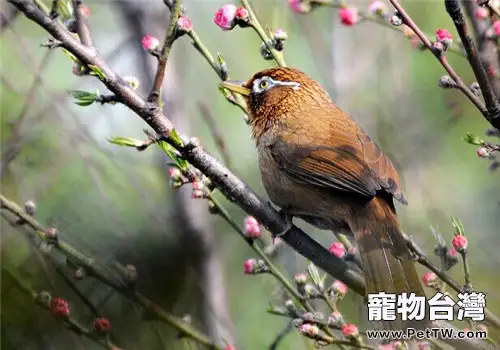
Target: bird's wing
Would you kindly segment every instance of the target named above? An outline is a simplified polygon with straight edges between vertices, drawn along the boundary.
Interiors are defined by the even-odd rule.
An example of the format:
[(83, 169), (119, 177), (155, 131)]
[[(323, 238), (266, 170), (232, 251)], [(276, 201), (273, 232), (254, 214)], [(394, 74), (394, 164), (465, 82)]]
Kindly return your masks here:
[(372, 171), (383, 190), (393, 195), (393, 197), (403, 204), (407, 204), (407, 201), (401, 187), (399, 176), (394, 166), (389, 158), (384, 154), (376, 143), (370, 139), (368, 135), (361, 130), (357, 135), (357, 136), (361, 146), (360, 152), (360, 156)]
[(358, 152), (354, 147), (347, 145), (333, 146), (329, 147), (325, 146), (305, 146), (286, 143), (281, 139), (277, 139), (269, 148), (274, 159), (280, 168), (296, 181), (322, 187), (359, 194), (368, 197), (372, 197), (382, 188), (378, 182), (373, 172), (363, 160), (358, 156)]
[(277, 139), (270, 147), (271, 153), (278, 166), (297, 182), (353, 193), (368, 197), (374, 197), (377, 191), (384, 190), (392, 195), (404, 204), (407, 203), (399, 184), (399, 177), (390, 160), (385, 156), (377, 145), (365, 133), (361, 132), (357, 135), (357, 140), (342, 142), (335, 146), (306, 146), (287, 143), (281, 139)]

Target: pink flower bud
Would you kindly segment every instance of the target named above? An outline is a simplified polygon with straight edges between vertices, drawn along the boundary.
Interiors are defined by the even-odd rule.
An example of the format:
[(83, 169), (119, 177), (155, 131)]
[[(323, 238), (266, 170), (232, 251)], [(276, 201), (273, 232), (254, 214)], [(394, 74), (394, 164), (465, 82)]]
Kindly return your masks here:
[(341, 20), (341, 23), (347, 26), (351, 26), (355, 24), (359, 21), (359, 16), (358, 11), (356, 8), (352, 7), (345, 7), (340, 9), (339, 8), (338, 14)]
[(436, 43), (434, 43), (434, 46), (439, 49), (441, 49), (445, 51), (452, 45), (453, 37), (451, 33), (446, 29), (438, 29), (436, 32)]
[(143, 37), (141, 42), (144, 49), (148, 51), (148, 52), (152, 52), (156, 50), (159, 47), (160, 43), (159, 39), (150, 35), (147, 35)]
[(432, 347), (430, 342), (426, 341), (420, 341), (416, 344), (418, 344), (418, 349), (421, 350), (430, 350)]
[(346, 250), (344, 246), (341, 242), (333, 242), (335, 243), (331, 244), (328, 250), (334, 255), (339, 258), (343, 258), (345, 256)]
[(288, 37), (287, 32), (282, 29), (279, 29), (274, 32), (273, 37), (275, 40), (279, 40), (283, 41), (287, 39)]
[(53, 315), (57, 317), (68, 317), (70, 313), (69, 305), (67, 301), (61, 298), (54, 298), (53, 300), (52, 298), (50, 305), (50, 309)]
[(458, 251), (455, 248), (451, 247), (453, 248), (449, 248), (447, 252), (449, 256), (454, 257), (455, 257), (458, 255)]
[(493, 65), (489, 65), (487, 68), (487, 72), (489, 77), (495, 77), (497, 73), (497, 72), (494, 66)]
[(438, 29), (436, 32), (436, 40), (438, 41), (442, 41), (447, 39), (452, 40), (453, 38), (452, 34), (446, 29)]
[(256, 259), (251, 258), (253, 259), (248, 259), (244, 261), (244, 273), (247, 274), (252, 274), (255, 270), (258, 264), (257, 263)]
[(435, 273), (431, 272), (426, 272), (423, 277), (423, 281), (426, 286), (431, 286), (435, 283), (437, 279), (437, 275)]
[(243, 232), (245, 237), (254, 239), (260, 237), (261, 235), (261, 228), (259, 222), (252, 216), (246, 216), (244, 219), (243, 227), (244, 226)]
[(493, 24), (492, 26), (494, 30), (494, 33), (497, 35), (495, 36), (500, 36), (500, 20), (496, 20)]
[(336, 294), (341, 297), (342, 297), (347, 293), (348, 289), (348, 288), (342, 281), (338, 280), (335, 280), (332, 285), (332, 289), (334, 292)]
[(95, 319), (93, 324), (94, 330), (96, 333), (105, 334), (103, 333), (108, 333), (111, 329), (111, 325), (110, 321), (106, 318), (102, 317)]
[(303, 2), (303, 0), (288, 0), (289, 7), (293, 9), (292, 10), (299, 14), (303, 14), (307, 13), (311, 11), (311, 6), (309, 2)]
[(228, 344), (224, 349), (225, 350), (236, 350), (236, 348), (232, 345)]
[(467, 238), (464, 236), (460, 234), (457, 234), (452, 240), (452, 244), (455, 249), (459, 252), (462, 252), (466, 250), (468, 243)]
[(481, 20), (488, 18), (489, 14), (489, 10), (484, 7), (477, 7), (476, 12), (475, 10), (475, 15), (476, 19)]
[(336, 311), (334, 311), (328, 318), (328, 325), (331, 326), (335, 326), (342, 322), (342, 316), (340, 312)]
[(183, 33), (187, 33), (191, 31), (193, 26), (191, 21), (188, 17), (184, 16), (180, 16), (177, 21), (177, 26), (178, 30), (182, 31)]
[(383, 16), (388, 12), (388, 8), (384, 2), (380, 0), (375, 0), (371, 2), (368, 7), (369, 12), (373, 15)]
[(351, 323), (352, 324), (347, 324), (342, 326), (342, 332), (344, 336), (344, 337), (349, 338), (356, 337), (360, 334), (359, 333), (357, 326)]
[(301, 325), (299, 329), (302, 334), (313, 338), (319, 334), (319, 328), (315, 325), (307, 323), (305, 323)]
[(378, 346), (377, 349), (378, 350), (396, 350), (396, 347), (394, 342), (392, 342), (388, 344), (383, 344)]
[(298, 284), (302, 285), (307, 283), (308, 278), (306, 274), (304, 273), (297, 273), (294, 278), (296, 284)]
[(249, 14), (246, 8), (242, 7), (238, 8), (237, 9), (235, 15), (236, 19), (245, 21), (249, 20)]
[(88, 6), (84, 4), (82, 4), (80, 8), (81, 8), (81, 12), (83, 16), (88, 17), (90, 16), (90, 10)]
[(182, 175), (182, 174), (179, 168), (175, 167), (171, 167), (173, 168), (169, 168), (169, 174), (172, 179), (179, 179)]
[(226, 4), (217, 10), (214, 16), (214, 23), (218, 26), (225, 31), (232, 30), (236, 24), (235, 19), (236, 17), (237, 7), (232, 4)]

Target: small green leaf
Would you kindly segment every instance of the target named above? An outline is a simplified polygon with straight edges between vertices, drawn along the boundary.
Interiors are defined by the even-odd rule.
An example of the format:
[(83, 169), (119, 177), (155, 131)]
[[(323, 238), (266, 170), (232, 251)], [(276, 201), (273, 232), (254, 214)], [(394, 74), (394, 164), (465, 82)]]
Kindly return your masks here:
[(75, 104), (82, 106), (88, 106), (92, 104), (98, 100), (100, 95), (99, 91), (94, 92), (90, 92), (81, 90), (71, 90), (73, 91), (69, 91), (69, 93), (72, 97), (76, 99)]
[(106, 79), (105, 75), (104, 74), (100, 69), (100, 68), (94, 65), (88, 65), (92, 72), (89, 74), (97, 76), (101, 81), (105, 81)]
[(107, 139), (110, 143), (122, 146), (134, 147), (136, 148), (141, 147), (144, 145), (144, 141), (130, 138), (122, 137), (112, 137), (114, 138), (109, 138)]
[(183, 171), (187, 170), (189, 163), (185, 160), (181, 158), (178, 152), (173, 146), (166, 142), (162, 140), (161, 140), (157, 142), (159, 146), (175, 163), (180, 169), (182, 171)]
[(307, 269), (309, 275), (314, 284), (321, 288), (323, 288), (323, 280), (320, 276), (319, 271), (316, 266), (313, 263), (309, 263)]
[(452, 217), (452, 223), (456, 234), (464, 235), (465, 230), (462, 221), (457, 217)]
[(471, 133), (466, 133), (464, 137), (463, 138), (467, 143), (475, 145), (482, 145), (484, 141), (475, 136)]
[(183, 145), (182, 139), (181, 138), (177, 131), (174, 129), (173, 128), (170, 132), (170, 138), (173, 142), (182, 147)]
[(57, 11), (60, 16), (66, 20), (67, 19), (69, 19), (73, 17), (73, 7), (71, 3), (71, 1), (67, 1), (66, 3), (62, 1), (57, 1)]
[(74, 62), (74, 63), (81, 64), (81, 62), (71, 53), (65, 49), (63, 49), (63, 51), (66, 55), (67, 56), (71, 59), (70, 60)]

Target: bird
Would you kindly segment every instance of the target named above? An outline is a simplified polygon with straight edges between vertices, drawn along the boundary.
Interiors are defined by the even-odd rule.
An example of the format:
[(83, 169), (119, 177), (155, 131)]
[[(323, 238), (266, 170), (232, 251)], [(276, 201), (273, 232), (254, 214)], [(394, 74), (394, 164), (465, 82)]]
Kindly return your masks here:
[[(289, 67), (277, 67), (256, 72), (248, 81), (225, 81), (220, 83), (220, 87), (243, 96), (247, 107), (252, 137), (255, 141), (262, 181), (270, 200), (289, 218), (298, 217), (321, 229), (336, 232), (346, 232), (355, 240), (360, 255), (365, 278), (367, 295), (382, 292), (390, 294), (413, 293), (417, 296), (425, 296), (414, 262), (414, 258), (408, 248), (397, 218), (394, 199), (406, 205), (407, 200), (402, 189), (400, 177), (392, 162), (381, 149), (351, 117), (334, 103), (320, 84), (298, 69)], [(405, 321), (398, 315), (395, 321), (377, 321), (377, 329), (400, 330), (410, 327), (422, 330), (427, 324), (422, 321)]]

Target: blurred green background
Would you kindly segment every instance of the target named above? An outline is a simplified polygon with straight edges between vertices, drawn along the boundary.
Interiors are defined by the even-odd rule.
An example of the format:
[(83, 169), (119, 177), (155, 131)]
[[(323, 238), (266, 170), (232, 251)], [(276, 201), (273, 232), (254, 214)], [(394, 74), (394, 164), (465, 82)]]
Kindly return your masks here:
[[(96, 260), (136, 265), (140, 290), (177, 316), (192, 315), (194, 325), (213, 335), (236, 343), (238, 349), (267, 349), (288, 320), (265, 313), (269, 303), (283, 305), (283, 293), (270, 275), (244, 276), (242, 262), (253, 254), (245, 243), (222, 219), (209, 215), (205, 201), (190, 200), (190, 189), (170, 189), (165, 157), (155, 147), (141, 153), (109, 144), (106, 137), (121, 136), (143, 139), (144, 122), (122, 105), (94, 105), (83, 108), (73, 104), (67, 89), (107, 91), (93, 78), (71, 75), (72, 63), (60, 50), (49, 51), (39, 46), (48, 38), (38, 26), (19, 15), (1, 31), (1, 81), (2, 194), (21, 204), (29, 198), (37, 203), (36, 219), (48, 227), (56, 227), (62, 237)], [(398, 209), (403, 228), (431, 255), (435, 242), (430, 229), (431, 225), (450, 242), (453, 232), (450, 216), (461, 217), (470, 241), (470, 261), (474, 288), (487, 294), (487, 308), (500, 314), (498, 283), (500, 260), (500, 171), (488, 172), (488, 161), (477, 158), (474, 148), (460, 138), (468, 131), (482, 136), (489, 125), (459, 91), (438, 89), (437, 81), (445, 72), (431, 54), (413, 49), (407, 37), (373, 23), (360, 23), (351, 28), (340, 25), (336, 9), (320, 8), (307, 15), (296, 15), (283, 0), (251, 1), (262, 23), (271, 29), (284, 28), (289, 34), (284, 55), (288, 64), (306, 72), (323, 85), (338, 104), (355, 118), (394, 160), (400, 170), (410, 205)], [(2, 349), (95, 349), (97, 345), (64, 329), (47, 312), (33, 306), (31, 298), (15, 285), (12, 274), (37, 290), (47, 290), (70, 301), (73, 315), (87, 325), (93, 320), (91, 314), (39, 253), (35, 252), (26, 238), (1, 220), (2, 295)], [(265, 198), (258, 171), (256, 153), (241, 111), (227, 102), (218, 90), (216, 73), (192, 47), (186, 36), (176, 42), (167, 67), (165, 112), (184, 133), (199, 137), (206, 150), (221, 156), (205, 120), (201, 117), (200, 104), (207, 106), (224, 137), (233, 171)], [(90, 1), (90, 24), (95, 46), (113, 69), (122, 76), (137, 76), (141, 82), (140, 92), (146, 96), (156, 60), (142, 51), (140, 40), (145, 33), (162, 38), (168, 25), (168, 14), (162, 1)], [(142, 312), (116, 293), (87, 278), (76, 284), (112, 322), (116, 342), (125, 349), (196, 349), (195, 344), (176, 339), (174, 330), (155, 322), (142, 321)], [(213, 24), (213, 14), (225, 1), (182, 1), (200, 37), (212, 54), (222, 52), (233, 79), (248, 79), (255, 72), (274, 64), (259, 57), (260, 40), (252, 30), (237, 28), (225, 33)], [(406, 1), (408, 11), (425, 32), (432, 33), (438, 28), (447, 28), (457, 37), (441, 1)], [(275, 259), (290, 276), (305, 269), (305, 260), (284, 246)], [(350, 293), (339, 307), (350, 322), (359, 323), (359, 299)], [(465, 58), (449, 53), (449, 60), (467, 84), (475, 80)], [(313, 344), (293, 332), (281, 344), (279, 349), (310, 349)], [(334, 238), (330, 232), (318, 231), (298, 220), (298, 224), (327, 246)], [(241, 223), (245, 213), (232, 204), (224, 202), (235, 220)], [(464, 280), (460, 265), (451, 272), (458, 281)], [(13, 9), (3, 0), (1, 7), (5, 14)], [(367, 2), (352, 1), (359, 9), (366, 9)]]

